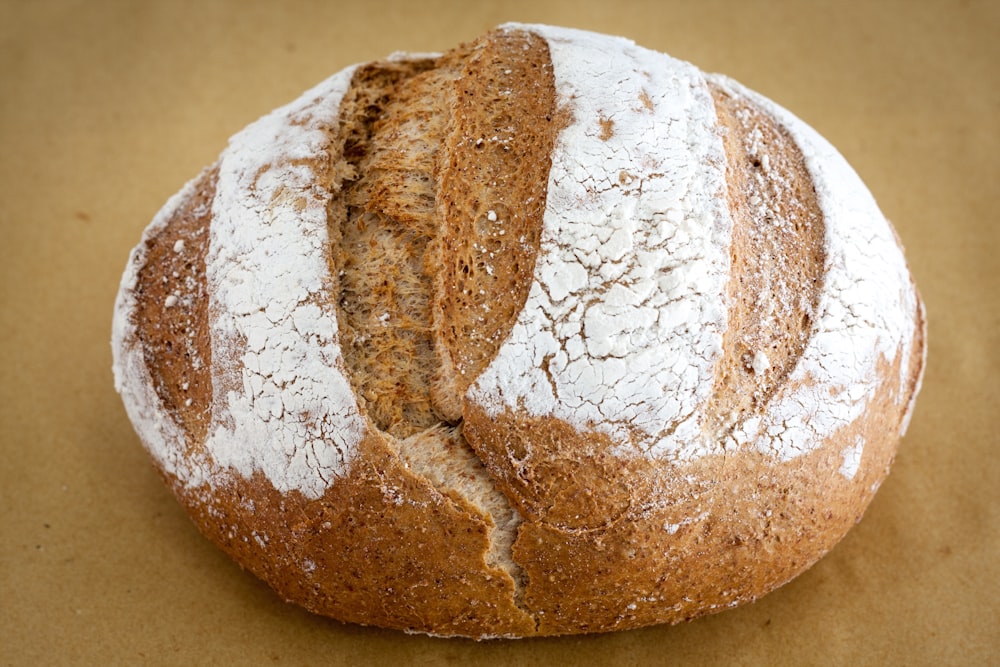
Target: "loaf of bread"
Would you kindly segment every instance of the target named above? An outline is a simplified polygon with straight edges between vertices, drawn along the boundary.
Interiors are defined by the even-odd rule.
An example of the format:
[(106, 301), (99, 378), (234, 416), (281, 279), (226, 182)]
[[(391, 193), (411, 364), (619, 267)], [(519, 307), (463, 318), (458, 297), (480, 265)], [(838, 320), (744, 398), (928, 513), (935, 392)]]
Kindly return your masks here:
[(925, 354), (923, 310), (897, 239), (860, 179), (830, 145), (785, 109), (731, 81), (619, 38), (547, 26), (510, 24), (443, 55), (405, 55), (348, 68), (235, 135), (217, 162), (183, 188), (156, 216), (129, 260), (115, 307), (113, 334), (115, 383), (138, 434), (173, 492), (204, 534), (287, 600), (338, 620), (438, 635), (483, 638), (598, 632), (685, 620), (752, 601), (813, 565), (858, 521), (887, 473), (919, 389)]

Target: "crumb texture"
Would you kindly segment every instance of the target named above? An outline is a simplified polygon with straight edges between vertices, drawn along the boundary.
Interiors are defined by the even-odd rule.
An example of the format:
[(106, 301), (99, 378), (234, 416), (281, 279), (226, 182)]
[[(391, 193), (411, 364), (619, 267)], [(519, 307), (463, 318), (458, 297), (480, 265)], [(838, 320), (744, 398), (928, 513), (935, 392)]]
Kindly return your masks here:
[(339, 244), (335, 252), (340, 289), (338, 312), (339, 333), (352, 385), (375, 427), (403, 439), (439, 422), (430, 402), (430, 386), (437, 364), (430, 322), (435, 270), (427, 248), (439, 234), (435, 212), (437, 155), (446, 129), (447, 115), (443, 109), (448, 80), (455, 76), (454, 69), (417, 62), (383, 62), (358, 69), (342, 106), (340, 131), (344, 141), (343, 153), (353, 177), (344, 183)]

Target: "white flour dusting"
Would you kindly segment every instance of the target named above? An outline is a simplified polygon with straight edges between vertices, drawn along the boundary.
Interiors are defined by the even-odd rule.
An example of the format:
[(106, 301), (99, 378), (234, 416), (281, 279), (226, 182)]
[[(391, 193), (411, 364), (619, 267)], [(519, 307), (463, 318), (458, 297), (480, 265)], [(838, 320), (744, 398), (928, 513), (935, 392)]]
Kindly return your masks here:
[[(706, 76), (689, 65), (621, 39), (544, 26), (526, 26), (549, 41), (560, 103), (571, 112), (573, 121), (561, 134), (553, 156), (540, 255), (526, 306), (494, 361), (470, 389), (470, 397), (494, 415), (506, 409), (524, 409), (533, 415), (558, 417), (582, 430), (602, 431), (653, 456), (689, 460), (718, 449), (699, 432), (726, 321), (725, 285), (728, 279), (732, 224), (725, 203), (725, 159)], [(877, 365), (902, 351), (901, 383), (905, 381), (917, 303), (901, 251), (867, 188), (842, 157), (809, 127), (773, 103), (721, 76), (710, 79), (737, 97), (749, 97), (784, 125), (799, 145), (815, 184), (825, 223), (826, 275), (811, 339), (787, 383), (796, 389), (780, 391), (765, 413), (739, 424), (729, 445), (746, 443), (783, 461), (809, 452), (859, 417), (876, 390)], [(756, 374), (767, 370), (771, 362), (762, 351), (750, 361)], [(636, 428), (644, 435), (638, 443), (629, 440)], [(628, 455), (633, 449), (626, 443), (618, 451)]]
[(852, 446), (848, 447), (842, 451), (842, 464), (838, 471), (848, 480), (853, 480), (860, 466), (864, 445), (864, 439), (858, 436)]
[[(496, 357), (469, 389), (469, 397), (494, 414), (517, 408), (612, 436), (620, 454), (689, 461), (733, 444), (749, 445), (782, 461), (807, 453), (860, 416), (873, 394), (877, 366), (902, 351), (901, 383), (906, 382), (917, 300), (900, 249), (868, 190), (839, 154), (813, 130), (780, 107), (721, 76), (705, 76), (690, 65), (622, 39), (561, 28), (510, 25), (540, 34), (549, 43), (559, 104), (573, 119), (561, 132), (552, 158), (540, 251), (527, 303)], [(129, 316), (135, 309), (134, 283), (144, 262), (143, 243), (134, 251), (122, 283), (114, 320), (115, 379), (133, 423), (160, 466), (192, 487), (208, 482), (209, 469), (229, 469), (244, 477), (262, 472), (279, 491), (297, 490), (315, 499), (345, 470), (367, 426), (345, 373), (338, 342), (327, 228), (329, 138), (354, 70), (350, 67), (237, 134), (221, 157), (207, 260), (214, 405), (204, 454), (188, 454), (182, 431), (158, 400)], [(779, 120), (799, 145), (814, 181), (825, 224), (826, 271), (812, 336), (792, 374), (764, 412), (737, 426), (731, 443), (706, 442), (701, 430), (726, 327), (732, 224), (726, 198), (726, 158), (708, 80), (738, 97), (748, 98)], [(192, 189), (191, 184), (172, 198), (145, 232), (144, 241), (159, 232)], [(863, 441), (843, 451), (842, 474), (852, 479), (862, 458)], [(747, 361), (754, 373), (765, 373), (772, 363), (762, 350)], [(179, 295), (169, 295), (165, 307), (177, 306)]]
[(330, 166), (324, 158), (329, 144), (328, 128), (336, 123), (340, 103), (354, 72), (348, 68), (288, 105), (257, 121), (232, 139), (221, 159), (206, 268), (210, 296), (210, 327), (213, 349), (212, 380), (215, 399), (206, 449), (218, 465), (231, 468), (246, 478), (260, 470), (280, 492), (296, 489), (308, 497), (319, 497), (335, 477), (342, 475), (366, 426), (345, 373), (337, 338), (336, 308), (327, 296), (334, 289), (328, 261), (327, 207), (332, 193), (319, 185)]
[(536, 416), (551, 415), (582, 429), (606, 432), (631, 452), (627, 430), (638, 428), (646, 437), (634, 444), (651, 455), (689, 459), (706, 451), (700, 437), (700, 407), (708, 397), (726, 323), (726, 305), (720, 297), (728, 280), (731, 221), (725, 202), (725, 159), (713, 104), (703, 76), (693, 66), (637, 46), (627, 40), (547, 26), (527, 26), (549, 41), (559, 104), (572, 114), (572, 123), (561, 132), (552, 159), (541, 245), (532, 289), (515, 326), (493, 362), (470, 389), (470, 397), (491, 412), (521, 408)]

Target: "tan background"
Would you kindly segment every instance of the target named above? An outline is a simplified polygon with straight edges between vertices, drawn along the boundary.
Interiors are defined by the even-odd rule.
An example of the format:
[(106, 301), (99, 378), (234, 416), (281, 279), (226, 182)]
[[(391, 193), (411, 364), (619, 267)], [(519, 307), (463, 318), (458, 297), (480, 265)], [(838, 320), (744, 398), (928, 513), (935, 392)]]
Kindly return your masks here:
[[(995, 189), (1000, 183), (1000, 2), (549, 2), (537, 0), (482, 5), (442, 0), (415, 2), (15, 2), (0, 2), (0, 664), (365, 664), (670, 664), (985, 664), (1000, 661), (1000, 468), (996, 417), (1000, 403), (1000, 227)], [(864, 178), (901, 236), (929, 310), (931, 351), (923, 394), (894, 469), (862, 523), (826, 558), (804, 576), (755, 604), (682, 626), (591, 637), (477, 644), (340, 625), (287, 606), (202, 539), (157, 478), (111, 386), (109, 337), (112, 304), (128, 251), (162, 202), (220, 152), (230, 134), (344, 66), (399, 50), (442, 50), (507, 20), (558, 23), (618, 34), (736, 78), (794, 110), (837, 145)]]

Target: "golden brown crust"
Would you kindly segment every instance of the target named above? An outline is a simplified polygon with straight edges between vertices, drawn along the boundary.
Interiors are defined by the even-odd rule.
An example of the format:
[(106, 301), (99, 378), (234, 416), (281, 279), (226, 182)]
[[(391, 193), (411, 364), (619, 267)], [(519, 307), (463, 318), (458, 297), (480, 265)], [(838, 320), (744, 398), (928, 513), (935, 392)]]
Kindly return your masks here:
[(250, 479), (234, 478), (226, 486), (211, 491), (191, 490), (172, 479), (172, 487), (203, 533), (237, 561), (276, 590), (282, 597), (316, 612), (345, 621), (441, 635), (482, 636), (519, 636), (535, 633), (535, 623), (513, 603), (513, 581), (502, 571), (486, 567), (483, 556), (488, 546), (487, 521), (475, 508), (439, 492), (426, 481), (410, 473), (381, 436), (374, 432), (362, 442), (357, 464), (319, 499), (309, 500), (297, 492), (282, 494), (260, 475)]
[[(860, 519), (894, 457), (900, 416), (897, 380), (901, 359), (880, 369), (880, 389), (864, 415), (807, 456), (777, 465), (755, 450), (707, 457), (690, 464), (624, 462), (608, 455), (604, 435), (580, 434), (551, 418), (529, 420), (509, 413), (493, 419), (474, 407), (466, 413), (466, 433), (526, 520), (513, 547), (515, 560), (524, 564), (528, 581), (524, 603), (538, 615), (540, 634), (555, 634), (629, 628), (658, 623), (674, 623), (751, 601), (779, 586), (815, 563)], [(867, 443), (857, 476), (850, 480), (840, 473), (843, 446), (861, 437)]]

